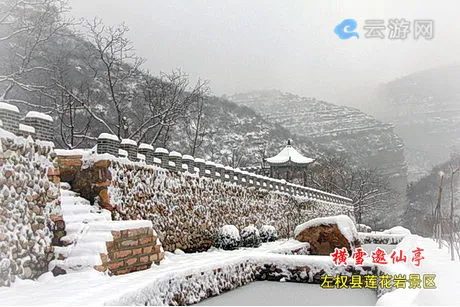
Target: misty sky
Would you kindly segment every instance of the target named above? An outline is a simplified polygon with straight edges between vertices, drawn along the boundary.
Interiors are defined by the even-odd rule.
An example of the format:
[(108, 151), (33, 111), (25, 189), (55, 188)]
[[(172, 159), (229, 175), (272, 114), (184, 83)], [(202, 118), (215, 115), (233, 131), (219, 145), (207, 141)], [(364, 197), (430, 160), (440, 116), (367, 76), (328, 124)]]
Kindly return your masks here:
[[(458, 1), (314, 1), (262, 1), (148, 0), (70, 0), (74, 17), (92, 18), (96, 16), (101, 17), (106, 24), (114, 25), (124, 21), (131, 29), (129, 35), (139, 55), (147, 60), (143, 67), (155, 74), (180, 67), (192, 77), (210, 80), (213, 94), (220, 95), (257, 89), (279, 89), (304, 96), (321, 98), (335, 103), (341, 103), (341, 97), (349, 93), (420, 70), (457, 62), (460, 51), (460, 22), (458, 16), (460, 6)], [(435, 36), (433, 40), (414, 40), (411, 34), (403, 41), (364, 39), (362, 26), (365, 19), (385, 19), (389, 18), (422, 19), (433, 19), (435, 26)], [(357, 19), (361, 39), (340, 40), (333, 32), (334, 26), (346, 18)]]

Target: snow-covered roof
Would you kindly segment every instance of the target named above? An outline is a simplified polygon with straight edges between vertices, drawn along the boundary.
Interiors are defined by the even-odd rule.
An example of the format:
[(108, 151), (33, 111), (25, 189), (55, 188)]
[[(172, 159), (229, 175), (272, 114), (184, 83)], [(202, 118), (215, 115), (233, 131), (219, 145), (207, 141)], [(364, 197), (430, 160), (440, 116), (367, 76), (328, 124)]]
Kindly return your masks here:
[(107, 133), (101, 133), (98, 137), (98, 139), (106, 139), (115, 141), (119, 141), (118, 137), (115, 135)]
[(206, 161), (205, 164), (209, 166), (216, 166), (216, 163), (215, 163), (211, 161)]
[(152, 150), (154, 149), (152, 145), (144, 143), (140, 143), (139, 148), (140, 149), (145, 149)]
[(142, 160), (144, 160), (144, 162), (146, 158), (144, 154), (142, 154), (138, 153), (137, 155), (137, 159)]
[(170, 157), (182, 157), (182, 154), (176, 151), (171, 151), (169, 154)]
[(131, 139), (122, 139), (121, 142), (122, 145), (128, 145), (137, 146), (137, 142)]
[(171, 161), (169, 161), (168, 164), (169, 166), (174, 167), (176, 166), (175, 162)]
[(0, 109), (11, 111), (13, 112), (20, 113), (19, 109), (15, 106), (7, 103), (1, 102), (0, 103)]
[(23, 124), (19, 124), (19, 130), (24, 132), (33, 133), (31, 134), (35, 133), (35, 128), (31, 126)]
[(194, 161), (198, 163), (203, 163), (206, 161), (204, 159), (200, 158), (195, 158), (195, 160)]
[(31, 111), (27, 113), (25, 117), (28, 118), (36, 118), (45, 120), (50, 122), (54, 122), (53, 121), (52, 117), (46, 114), (39, 112), (33, 111)]
[(218, 164), (220, 163), (216, 164), (216, 168), (224, 168), (224, 165), (222, 164)]
[(155, 149), (155, 153), (161, 153), (168, 154), (169, 152), (168, 150), (164, 148), (159, 147)]
[(315, 160), (304, 156), (301, 154), (288, 143), (288, 145), (279, 153), (276, 156), (268, 158), (265, 160), (270, 164), (281, 164), (285, 163), (292, 162), (296, 164), (308, 164), (314, 161)]
[(160, 164), (161, 164), (161, 159), (154, 157), (153, 159), (153, 163)]

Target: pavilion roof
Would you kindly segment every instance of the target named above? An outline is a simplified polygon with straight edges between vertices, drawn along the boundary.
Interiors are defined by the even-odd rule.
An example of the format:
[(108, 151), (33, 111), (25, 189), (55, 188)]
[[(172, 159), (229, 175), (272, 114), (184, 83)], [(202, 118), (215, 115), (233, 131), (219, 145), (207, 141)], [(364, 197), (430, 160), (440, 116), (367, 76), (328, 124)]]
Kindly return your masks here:
[(290, 162), (294, 164), (305, 165), (313, 162), (315, 160), (304, 156), (291, 146), (290, 141), (289, 141), (287, 146), (282, 150), (276, 156), (268, 158), (265, 160), (270, 164), (285, 164)]

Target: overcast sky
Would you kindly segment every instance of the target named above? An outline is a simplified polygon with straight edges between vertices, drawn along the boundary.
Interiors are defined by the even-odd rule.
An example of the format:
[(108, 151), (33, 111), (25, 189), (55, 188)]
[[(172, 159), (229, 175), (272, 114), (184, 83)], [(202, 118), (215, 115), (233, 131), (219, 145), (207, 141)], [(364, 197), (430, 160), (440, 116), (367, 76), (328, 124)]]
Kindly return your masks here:
[[(176, 0), (71, 0), (72, 14), (77, 17), (92, 18), (96, 16), (101, 17), (106, 24), (114, 25), (124, 21), (131, 30), (129, 35), (139, 55), (147, 60), (143, 67), (155, 74), (180, 67), (191, 76), (209, 80), (214, 94), (220, 95), (257, 89), (278, 89), (305, 96), (312, 96), (340, 104), (345, 91), (358, 91), (364, 87), (391, 80), (416, 71), (457, 62), (457, 58), (460, 53), (460, 24), (458, 14), (460, 7), (458, 1), (377, 1), (373, 0), (351, 1), (262, 1)], [(365, 19), (384, 19), (386, 23), (389, 18), (422, 19), (434, 20), (435, 34), (433, 40), (414, 40), (411, 33), (405, 41), (366, 39), (362, 27)], [(340, 40), (333, 32), (334, 27), (345, 18), (357, 19), (360, 39)]]

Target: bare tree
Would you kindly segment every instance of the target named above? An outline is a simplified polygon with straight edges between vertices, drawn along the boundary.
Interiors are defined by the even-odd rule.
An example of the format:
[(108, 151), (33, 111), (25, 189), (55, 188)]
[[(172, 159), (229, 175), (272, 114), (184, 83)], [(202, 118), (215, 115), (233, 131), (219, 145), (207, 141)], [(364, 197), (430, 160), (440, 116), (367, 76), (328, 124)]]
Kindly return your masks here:
[(0, 2), (0, 53), (3, 57), (0, 61), (0, 94), (0, 100), (32, 106), (50, 112), (54, 109), (50, 105), (32, 103), (21, 98), (25, 95), (35, 94), (48, 97), (47, 91), (49, 78), (42, 76), (52, 72), (52, 68), (44, 64), (43, 58), (46, 54), (46, 45), (57, 36), (64, 35), (67, 28), (73, 21), (63, 16), (69, 9), (66, 1), (58, 0), (31, 0), (25, 1), (15, 0)]
[[(144, 74), (140, 86), (141, 97), (140, 102), (146, 110), (145, 114), (138, 115), (138, 126), (130, 132), (130, 137), (136, 137), (140, 140), (148, 139), (151, 144), (161, 141), (165, 142), (168, 138), (171, 127), (177, 125), (179, 121), (186, 121), (190, 115), (189, 111), (192, 106), (197, 104), (202, 107), (204, 97), (207, 92), (207, 83), (199, 79), (195, 85), (190, 86), (189, 77), (180, 70), (174, 70), (171, 74), (161, 73), (159, 79), (148, 74)], [(202, 113), (199, 120), (202, 120)], [(198, 125), (198, 132), (201, 128)]]
[(128, 136), (124, 124), (126, 114), (131, 105), (134, 94), (134, 89), (140, 74), (139, 68), (145, 60), (135, 55), (131, 41), (126, 36), (129, 29), (124, 23), (116, 27), (105, 26), (100, 19), (95, 18), (92, 22), (87, 22), (86, 27), (89, 33), (86, 38), (91, 43), (89, 52), (90, 56), (87, 64), (93, 70), (95, 79), (99, 86), (108, 92), (108, 100), (114, 108), (115, 112), (115, 120), (107, 125), (113, 127), (109, 130), (120, 138)]
[(452, 156), (449, 163), (450, 175), (450, 193), (451, 191), (450, 200), (450, 209), (449, 230), (450, 234), (449, 238), (450, 240), (450, 244), (451, 260), (453, 261), (455, 260), (455, 256), (454, 252), (455, 248), (455, 234), (456, 228), (455, 230), (454, 215), (454, 194), (455, 190), (454, 183), (454, 178), (456, 174), (460, 171), (460, 161), (459, 157)]

